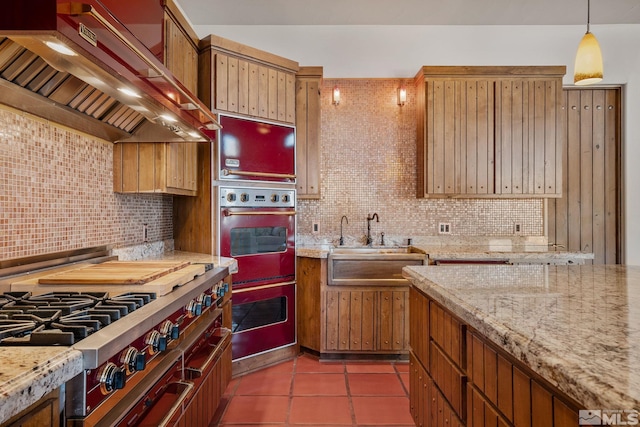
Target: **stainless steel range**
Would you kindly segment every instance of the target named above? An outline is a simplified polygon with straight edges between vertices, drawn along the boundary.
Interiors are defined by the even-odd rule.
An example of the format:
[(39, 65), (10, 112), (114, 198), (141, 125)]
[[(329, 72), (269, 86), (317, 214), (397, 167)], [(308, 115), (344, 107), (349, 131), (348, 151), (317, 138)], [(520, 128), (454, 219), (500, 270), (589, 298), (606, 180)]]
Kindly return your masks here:
[(39, 346), (46, 345), (69, 346), (82, 352), (84, 371), (64, 386), (66, 426), (159, 425), (166, 426), (179, 424), (195, 425), (213, 418), (214, 411), (231, 376), (231, 333), (224, 325), (232, 322), (223, 315), (223, 308), (230, 298), (230, 283), (227, 269), (205, 265), (204, 273), (162, 296), (144, 290), (147, 285), (140, 285), (141, 292), (117, 292), (92, 291), (90, 285), (82, 286), (81, 292), (55, 291), (59, 286), (52, 286), (53, 291), (39, 294), (28, 292), (6, 292), (0, 295), (0, 346)]

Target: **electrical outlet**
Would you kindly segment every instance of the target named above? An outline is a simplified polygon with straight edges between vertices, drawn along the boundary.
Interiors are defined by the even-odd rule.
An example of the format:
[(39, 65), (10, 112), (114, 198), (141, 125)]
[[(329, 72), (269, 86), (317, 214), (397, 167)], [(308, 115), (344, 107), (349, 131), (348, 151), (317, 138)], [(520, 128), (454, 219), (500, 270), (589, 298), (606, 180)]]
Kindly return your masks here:
[(438, 234), (451, 234), (451, 225), (450, 223), (446, 223), (442, 222), (444, 223), (439, 223), (438, 228)]
[(144, 223), (146, 224), (143, 224), (142, 232), (143, 236), (143, 242), (148, 242), (148, 224)]
[(514, 223), (514, 227), (513, 231), (515, 235), (520, 235), (522, 232), (522, 227), (520, 223)]
[(320, 226), (318, 222), (313, 222), (312, 225), (312, 234), (318, 234), (320, 231)]

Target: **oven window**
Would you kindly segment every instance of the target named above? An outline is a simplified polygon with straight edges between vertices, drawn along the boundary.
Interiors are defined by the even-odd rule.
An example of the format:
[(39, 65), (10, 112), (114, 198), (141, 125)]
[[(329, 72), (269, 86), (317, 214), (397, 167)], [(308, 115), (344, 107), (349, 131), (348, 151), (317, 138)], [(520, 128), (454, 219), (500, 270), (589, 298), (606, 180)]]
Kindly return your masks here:
[(233, 228), (230, 233), (231, 245), (231, 256), (237, 256), (278, 252), (285, 252), (287, 248), (287, 227), (277, 226), (279, 227), (262, 227), (240, 228)]
[(257, 328), (283, 322), (287, 319), (287, 297), (283, 296), (279, 297), (258, 301), (232, 305), (232, 332), (239, 332)]

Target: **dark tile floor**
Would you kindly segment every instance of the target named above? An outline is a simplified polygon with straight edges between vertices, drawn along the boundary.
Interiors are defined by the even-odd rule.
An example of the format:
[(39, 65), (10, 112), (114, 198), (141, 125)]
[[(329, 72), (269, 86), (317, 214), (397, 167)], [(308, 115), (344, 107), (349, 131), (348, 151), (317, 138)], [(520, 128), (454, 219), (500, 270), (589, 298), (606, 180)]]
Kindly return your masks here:
[(295, 359), (235, 379), (230, 383), (218, 413), (218, 420), (213, 427), (231, 427), (254, 426), (270, 427), (389, 426), (413, 426), (409, 411), (408, 389), (409, 383), (409, 371), (407, 362), (361, 362), (341, 361), (321, 362), (310, 356), (302, 355)]

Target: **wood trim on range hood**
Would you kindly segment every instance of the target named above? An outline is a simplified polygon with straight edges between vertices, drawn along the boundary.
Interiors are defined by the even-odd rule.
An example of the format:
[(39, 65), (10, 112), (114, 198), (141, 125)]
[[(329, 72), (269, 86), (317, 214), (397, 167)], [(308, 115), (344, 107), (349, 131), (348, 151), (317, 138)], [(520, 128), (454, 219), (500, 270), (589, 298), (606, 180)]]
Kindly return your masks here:
[[(115, 142), (201, 142), (213, 139), (218, 125), (215, 115), (194, 95), (189, 92), (145, 46), (98, 1), (90, 0), (80, 3), (66, 2), (59, 0), (17, 0), (5, 7), (0, 17), (0, 36), (6, 37), (24, 49), (16, 54), (11, 65), (26, 72), (29, 66), (21, 61), (41, 60), (54, 71), (61, 72), (60, 82), (68, 75), (75, 77), (72, 82), (66, 81), (67, 86), (77, 89), (68, 98), (95, 90), (91, 96), (103, 106), (90, 109), (111, 113), (116, 109), (128, 109), (118, 114), (126, 115), (126, 119), (100, 120), (124, 131), (120, 137), (117, 132), (102, 132)], [(73, 51), (73, 55), (66, 55), (51, 49), (51, 43), (61, 43)], [(139, 96), (131, 97), (120, 90), (125, 87)], [(21, 84), (9, 78), (3, 71), (2, 78)], [(164, 115), (172, 116), (175, 121), (169, 121)]]

